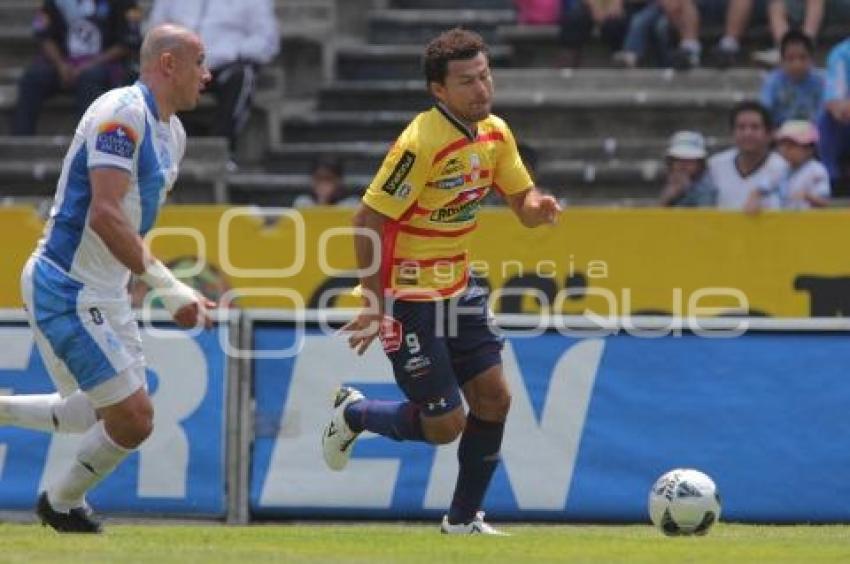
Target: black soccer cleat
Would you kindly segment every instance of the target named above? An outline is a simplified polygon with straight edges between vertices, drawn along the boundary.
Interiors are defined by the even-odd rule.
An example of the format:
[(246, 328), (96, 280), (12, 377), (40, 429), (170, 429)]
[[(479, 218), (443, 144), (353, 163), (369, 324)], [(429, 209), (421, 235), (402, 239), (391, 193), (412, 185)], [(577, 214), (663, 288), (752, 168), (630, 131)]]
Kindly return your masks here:
[(72, 509), (67, 513), (58, 512), (52, 508), (48, 500), (46, 492), (42, 492), (38, 499), (36, 512), (41, 521), (43, 526), (49, 525), (58, 532), (63, 533), (102, 533), (103, 531), (101, 523), (91, 518), (90, 513), (84, 508), (76, 508)]

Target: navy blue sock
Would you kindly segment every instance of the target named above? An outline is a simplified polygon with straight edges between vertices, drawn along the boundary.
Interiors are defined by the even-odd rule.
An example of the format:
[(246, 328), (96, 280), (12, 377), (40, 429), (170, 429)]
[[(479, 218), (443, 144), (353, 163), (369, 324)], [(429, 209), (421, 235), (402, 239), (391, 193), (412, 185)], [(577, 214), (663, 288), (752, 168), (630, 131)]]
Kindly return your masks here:
[(469, 523), (475, 516), (476, 512), (480, 509), (493, 474), (499, 462), (499, 456), (504, 430), (504, 422), (493, 422), (481, 420), (470, 412), (458, 448), (459, 472), (455, 490), (448, 515), (450, 524)]
[(420, 416), (420, 409), (417, 405), (410, 402), (386, 401), (366, 399), (351, 404), (346, 408), (344, 415), (346, 422), (353, 431), (360, 432), (367, 430), (398, 441), (406, 440), (419, 441), (425, 441)]

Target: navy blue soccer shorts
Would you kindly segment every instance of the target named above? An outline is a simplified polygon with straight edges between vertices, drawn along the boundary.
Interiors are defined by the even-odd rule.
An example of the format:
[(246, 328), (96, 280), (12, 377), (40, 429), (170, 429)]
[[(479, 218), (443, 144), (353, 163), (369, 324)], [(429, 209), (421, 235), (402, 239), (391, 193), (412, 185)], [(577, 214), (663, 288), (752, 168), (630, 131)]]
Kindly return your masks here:
[(488, 306), (486, 289), (471, 280), (465, 292), (458, 296), (446, 300), (425, 302), (395, 301), (388, 306), (387, 317), (381, 329), (381, 341), (393, 367), (396, 382), (409, 400), (419, 405), (424, 415), (433, 416), (444, 414), (462, 405), (460, 389), (464, 384), (491, 367), (500, 364), (503, 339), (494, 332)]

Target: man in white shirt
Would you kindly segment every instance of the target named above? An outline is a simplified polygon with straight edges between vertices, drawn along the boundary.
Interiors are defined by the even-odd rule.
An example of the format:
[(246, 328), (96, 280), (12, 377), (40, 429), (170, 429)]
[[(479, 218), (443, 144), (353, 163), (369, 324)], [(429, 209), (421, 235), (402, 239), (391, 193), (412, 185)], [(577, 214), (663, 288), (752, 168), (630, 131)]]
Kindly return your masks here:
[[(709, 173), (718, 191), (717, 207), (723, 209), (744, 210), (753, 193), (769, 192), (775, 189), (787, 173), (788, 165), (778, 154), (770, 149), (772, 126), (768, 110), (760, 102), (744, 101), (735, 106), (732, 111), (730, 120), (735, 146), (711, 157), (708, 162)], [(761, 198), (761, 208), (781, 208), (781, 201), (777, 193), (775, 198)]]
[(127, 284), (132, 271), (156, 291), (180, 327), (211, 326), (207, 308), (215, 305), (178, 280), (146, 247), (142, 237), (150, 230), (175, 179), (185, 148), (185, 133), (176, 112), (194, 108), (210, 76), (204, 61), (204, 48), (198, 36), (184, 28), (167, 24), (150, 30), (141, 47), (141, 80), (132, 86), (111, 90), (97, 99), (83, 115), (63, 164), (54, 203), (42, 238), (21, 275), (23, 297), (35, 340), (58, 394), (0, 396), (0, 423), (46, 431), (83, 434), (80, 445), (66, 471), (40, 494), (36, 510), (41, 521), (60, 532), (97, 533), (102, 531), (85, 500), (85, 493), (110, 474), (152, 432), (153, 408), (146, 388), (145, 363), (139, 329), (130, 306)]
[(281, 45), (273, 0), (155, 0), (148, 22), (150, 27), (163, 23), (173, 23), (193, 30), (200, 36), (207, 49), (207, 61), (212, 74), (212, 80), (209, 89), (217, 98), (219, 104), (211, 134), (228, 138), (231, 160), (227, 163), (230, 170), (236, 170), (235, 156), (239, 134), (249, 118), (256, 78), (257, 67), (269, 63), (277, 54)]

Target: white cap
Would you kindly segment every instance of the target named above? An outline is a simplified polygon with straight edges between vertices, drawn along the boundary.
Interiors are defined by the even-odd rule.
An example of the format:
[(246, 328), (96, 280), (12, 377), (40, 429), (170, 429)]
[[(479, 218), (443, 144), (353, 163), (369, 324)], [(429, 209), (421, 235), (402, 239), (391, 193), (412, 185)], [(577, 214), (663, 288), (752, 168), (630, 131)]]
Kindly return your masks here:
[(698, 132), (690, 131), (679, 131), (674, 134), (670, 140), (666, 155), (670, 157), (682, 159), (704, 159), (707, 155), (706, 145), (703, 135)]
[(790, 120), (785, 122), (777, 132), (776, 137), (777, 141), (785, 140), (789, 140), (800, 145), (812, 145), (818, 142), (819, 137), (817, 128), (811, 122), (804, 120)]

